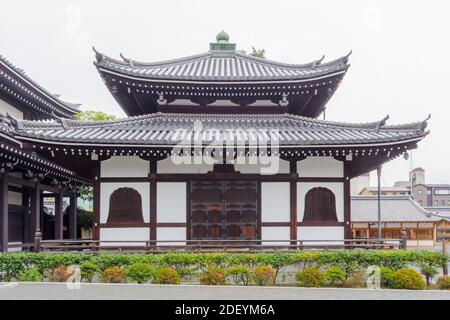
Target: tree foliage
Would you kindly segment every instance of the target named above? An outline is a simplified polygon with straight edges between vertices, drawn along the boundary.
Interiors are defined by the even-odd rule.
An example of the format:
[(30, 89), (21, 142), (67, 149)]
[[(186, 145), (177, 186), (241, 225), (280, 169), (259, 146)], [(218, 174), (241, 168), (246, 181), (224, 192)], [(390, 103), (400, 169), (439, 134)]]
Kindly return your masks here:
[(266, 58), (265, 54), (265, 52), (266, 54), (265, 49), (256, 49), (256, 48), (252, 46), (252, 50), (250, 54), (248, 55), (259, 58), (264, 59)]
[(83, 111), (78, 113), (74, 115), (74, 118), (81, 121), (97, 121), (112, 120), (116, 119), (116, 116), (107, 114), (103, 112), (99, 111), (91, 110), (86, 110), (88, 111)]

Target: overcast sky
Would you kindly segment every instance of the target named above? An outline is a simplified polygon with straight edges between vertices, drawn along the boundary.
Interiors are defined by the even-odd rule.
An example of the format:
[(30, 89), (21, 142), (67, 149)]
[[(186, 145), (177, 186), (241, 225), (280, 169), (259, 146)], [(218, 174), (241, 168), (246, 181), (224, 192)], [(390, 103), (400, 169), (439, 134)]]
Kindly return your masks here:
[[(326, 119), (351, 122), (366, 122), (382, 119), (386, 114), (390, 115), (389, 123), (402, 123), (423, 120), (431, 113), (432, 117), (429, 123), (430, 134), (413, 153), (413, 166), (421, 166), (426, 169), (427, 181), (431, 183), (450, 183), (450, 123), (449, 119), (450, 69), (449, 19), (450, 1), (316, 1), (282, 0), (234, 1), (197, 0), (131, 1), (110, 0), (106, 1), (26, 1), (2, 1), (0, 25), (0, 53), (50, 91), (61, 94), (63, 98), (84, 104), (82, 109), (96, 109), (122, 117), (123, 113), (104, 85), (92, 63), (94, 56), (91, 47), (114, 57), (119, 57), (119, 53), (136, 60), (151, 61), (180, 57), (207, 51), (217, 32), (223, 29), (230, 34), (231, 41), (237, 43), (238, 49), (250, 50), (251, 46), (265, 49), (267, 58), (283, 62), (305, 63), (325, 55), (327, 61), (346, 54), (352, 49), (351, 66), (340, 87), (328, 104)], [(398, 158), (383, 167), (383, 185), (390, 185), (397, 180), (407, 180), (411, 162)]]

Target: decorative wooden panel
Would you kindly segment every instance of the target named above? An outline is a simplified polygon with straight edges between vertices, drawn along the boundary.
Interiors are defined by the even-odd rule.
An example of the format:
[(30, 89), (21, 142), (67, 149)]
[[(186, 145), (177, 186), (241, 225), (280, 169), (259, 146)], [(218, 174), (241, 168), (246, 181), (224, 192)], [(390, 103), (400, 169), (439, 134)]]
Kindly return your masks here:
[(313, 188), (306, 193), (305, 198), (305, 202), (304, 215), (303, 222), (337, 222), (336, 205), (335, 197), (334, 193), (330, 190), (326, 188), (322, 187), (316, 187), (318, 188)]
[(123, 223), (144, 223), (142, 209), (142, 200), (141, 196), (139, 192), (132, 188), (127, 187), (123, 187), (116, 190), (112, 193), (110, 197), (110, 201), (109, 212), (107, 222), (108, 224)]

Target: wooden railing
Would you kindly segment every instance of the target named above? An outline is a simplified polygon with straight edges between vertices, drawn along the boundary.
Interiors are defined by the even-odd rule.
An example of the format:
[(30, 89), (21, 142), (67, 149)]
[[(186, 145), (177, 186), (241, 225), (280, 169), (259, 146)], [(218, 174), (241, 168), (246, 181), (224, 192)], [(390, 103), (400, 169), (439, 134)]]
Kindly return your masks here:
[(40, 247), (37, 251), (75, 251), (96, 252), (100, 251), (117, 252), (149, 252), (160, 253), (173, 251), (204, 252), (215, 252), (219, 251), (234, 252), (264, 252), (318, 249), (332, 250), (333, 249), (406, 249), (406, 242), (401, 239), (340, 239), (338, 240), (233, 240), (169, 240), (147, 241), (134, 240), (124, 241), (70, 240), (44, 240), (40, 243)]

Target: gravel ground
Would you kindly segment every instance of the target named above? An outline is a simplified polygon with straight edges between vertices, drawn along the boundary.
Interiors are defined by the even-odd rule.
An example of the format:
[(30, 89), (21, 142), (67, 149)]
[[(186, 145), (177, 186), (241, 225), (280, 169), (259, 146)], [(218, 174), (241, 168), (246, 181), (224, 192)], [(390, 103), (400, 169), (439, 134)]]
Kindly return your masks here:
[(313, 300), (321, 299), (332, 300), (441, 300), (450, 300), (450, 291), (426, 290), (421, 291), (399, 290), (342, 289), (338, 288), (307, 288), (285, 287), (239, 287), (227, 286), (219, 287), (191, 285), (162, 285), (112, 284), (81, 284), (79, 289), (69, 289), (65, 283), (0, 283), (0, 300), (16, 300), (25, 299), (40, 300), (44, 299), (57, 300), (68, 300), (81, 299), (94, 300), (101, 299), (164, 300), (174, 299), (185, 300), (203, 300), (207, 299), (218, 300)]

